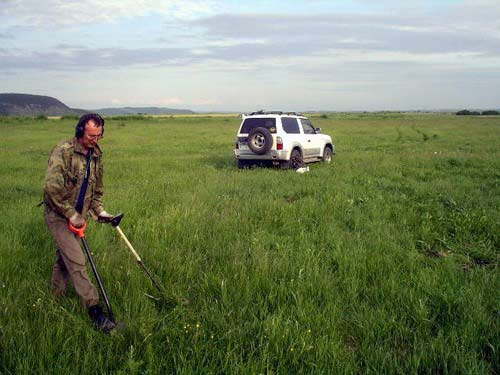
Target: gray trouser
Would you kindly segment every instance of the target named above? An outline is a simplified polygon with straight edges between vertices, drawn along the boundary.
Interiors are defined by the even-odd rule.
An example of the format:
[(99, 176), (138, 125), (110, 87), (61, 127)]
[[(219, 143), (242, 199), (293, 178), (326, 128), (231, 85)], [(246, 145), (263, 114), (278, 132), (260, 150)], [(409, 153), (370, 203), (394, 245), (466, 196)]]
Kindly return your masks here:
[(54, 295), (59, 296), (65, 293), (68, 280), (71, 280), (72, 284), (77, 295), (80, 297), (83, 304), (86, 308), (98, 304), (99, 298), (97, 290), (90, 281), (86, 269), (86, 261), (77, 237), (68, 228), (67, 220), (47, 208), (45, 214), (45, 221), (56, 245), (56, 259), (52, 270), (51, 285)]

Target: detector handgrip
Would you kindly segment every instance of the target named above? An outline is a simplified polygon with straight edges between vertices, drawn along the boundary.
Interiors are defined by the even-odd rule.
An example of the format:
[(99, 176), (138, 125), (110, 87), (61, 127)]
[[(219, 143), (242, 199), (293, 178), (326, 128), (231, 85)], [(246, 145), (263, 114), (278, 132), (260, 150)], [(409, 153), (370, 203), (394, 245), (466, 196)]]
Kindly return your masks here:
[(71, 232), (73, 233), (80, 238), (83, 238), (84, 236), (84, 231), (86, 227), (86, 221), (81, 227), (77, 228), (75, 227), (69, 222), (68, 221), (68, 226)]

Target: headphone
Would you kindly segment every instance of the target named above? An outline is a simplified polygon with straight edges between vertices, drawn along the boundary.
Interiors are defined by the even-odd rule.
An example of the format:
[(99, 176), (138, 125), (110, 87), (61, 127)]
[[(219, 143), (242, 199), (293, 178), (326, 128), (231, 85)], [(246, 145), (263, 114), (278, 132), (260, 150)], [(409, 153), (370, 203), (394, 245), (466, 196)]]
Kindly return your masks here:
[(101, 137), (104, 133), (104, 125), (105, 121), (104, 120), (100, 115), (94, 113), (90, 113), (81, 116), (75, 128), (75, 135), (78, 139), (83, 137), (85, 129), (85, 127), (88, 121), (92, 120), (97, 126), (102, 128), (102, 133)]

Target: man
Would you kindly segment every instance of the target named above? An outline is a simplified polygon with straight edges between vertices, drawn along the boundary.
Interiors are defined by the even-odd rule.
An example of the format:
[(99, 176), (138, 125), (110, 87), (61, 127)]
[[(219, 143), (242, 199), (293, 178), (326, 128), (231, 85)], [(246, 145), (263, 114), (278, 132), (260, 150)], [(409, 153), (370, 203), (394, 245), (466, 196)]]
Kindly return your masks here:
[(86, 308), (97, 329), (108, 334), (115, 327), (114, 323), (103, 314), (103, 310), (99, 302), (99, 294), (87, 275), (85, 258), (77, 238), (69, 229), (68, 222), (76, 228), (83, 227), (88, 213), (101, 222), (109, 222), (113, 216), (107, 213), (102, 207), (103, 185), (103, 176), (102, 153), (98, 145), (99, 140), (104, 134), (104, 120), (97, 114), (84, 114), (78, 121), (75, 131), (75, 137), (61, 142), (54, 147), (49, 158), (44, 187), (45, 221), (56, 244), (56, 259), (53, 267), (51, 281), (52, 292), (56, 296), (61, 296), (65, 294), (67, 283), (71, 281), (75, 291)]

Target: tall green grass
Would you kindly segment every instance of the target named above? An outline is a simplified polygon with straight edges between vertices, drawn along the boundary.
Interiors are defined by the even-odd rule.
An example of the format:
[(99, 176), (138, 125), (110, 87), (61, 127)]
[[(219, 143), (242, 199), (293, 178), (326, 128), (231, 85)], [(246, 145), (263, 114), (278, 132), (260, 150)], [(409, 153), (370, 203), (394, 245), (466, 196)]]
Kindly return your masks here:
[(267, 168), (238, 171), (231, 154), (239, 119), (230, 117), (110, 118), (101, 144), (104, 151), (105, 185), (105, 206), (108, 211), (126, 213), (121, 227), (149, 267), (157, 274), (170, 295), (187, 299), (190, 303), (160, 309), (143, 294), (155, 292), (111, 227), (91, 223), (85, 231), (117, 318), (127, 326), (107, 337), (93, 330), (87, 316), (73, 292), (63, 299), (52, 298), (48, 283), (54, 255), (53, 244), (43, 222), (42, 209), (35, 206), (41, 198), (47, 159), (51, 146), (73, 133), (74, 119), (53, 120), (1, 118), (0, 209), (0, 373), (280, 373), (462, 373), (483, 374), (499, 372), (499, 288), (500, 118), (394, 114), (348, 114), (311, 117), (314, 125), (333, 137), (338, 152), (331, 165), (314, 164), (306, 174)]

